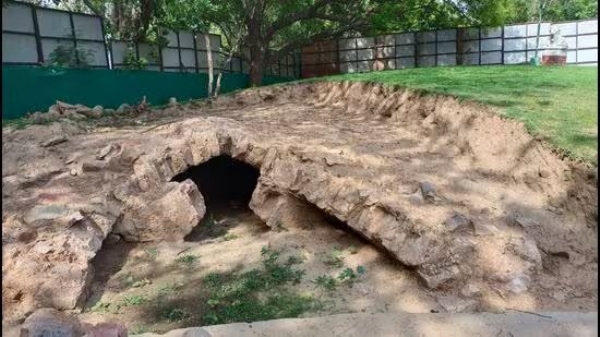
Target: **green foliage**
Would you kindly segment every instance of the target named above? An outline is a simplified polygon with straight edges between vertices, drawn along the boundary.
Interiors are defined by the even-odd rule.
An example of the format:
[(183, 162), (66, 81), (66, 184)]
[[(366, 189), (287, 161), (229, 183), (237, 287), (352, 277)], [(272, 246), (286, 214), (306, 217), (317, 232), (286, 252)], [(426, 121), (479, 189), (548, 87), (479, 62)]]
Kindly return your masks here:
[(350, 287), (352, 287), (355, 281), (361, 276), (365, 273), (365, 268), (362, 266), (360, 266), (356, 268), (356, 273), (353, 269), (349, 268), (345, 268), (338, 276), (339, 281), (345, 283)]
[(343, 253), (341, 250), (334, 248), (327, 256), (323, 262), (324, 264), (338, 268), (342, 267), (344, 264), (344, 259), (342, 255)]
[(543, 21), (557, 22), (589, 19), (593, 18), (597, 18), (598, 10), (598, 4), (597, 0), (539, 0), (534, 1), (526, 0), (511, 0), (510, 3), (512, 8), (511, 15), (508, 21), (512, 23), (529, 22), (534, 22), (538, 20), (540, 9), (540, 1), (543, 5), (542, 16)]
[(169, 283), (171, 284), (166, 284), (160, 287), (159, 290), (163, 294), (175, 292), (176, 291), (183, 287), (183, 284), (179, 283)]
[(200, 224), (202, 226), (209, 228), (214, 227), (214, 226), (216, 223), (216, 219), (215, 219), (213, 214), (209, 214), (209, 215), (203, 218)]
[(494, 26), (504, 23), (510, 14), (509, 0), (476, 0), (440, 1), (414, 0), (392, 1), (380, 0), (377, 5), (371, 20), (371, 26), (367, 34), (376, 35), (407, 31), (418, 31), (465, 26)]
[(291, 266), (291, 265), (300, 264), (304, 261), (304, 259), (303, 257), (295, 256), (289, 256), (285, 264)]
[(211, 294), (206, 302), (209, 309), (205, 314), (202, 324), (210, 325), (237, 322), (247, 322), (288, 317), (296, 317), (306, 311), (313, 309), (316, 303), (311, 297), (292, 293), (285, 287), (291, 285), (298, 284), (305, 272), (304, 270), (294, 270), (291, 263), (282, 264), (278, 262), (280, 253), (264, 246), (261, 251), (263, 268), (259, 269), (254, 269), (241, 274), (223, 274), (211, 273), (204, 278), (203, 284)]
[(161, 311), (161, 315), (160, 316), (164, 319), (170, 322), (177, 322), (182, 320), (188, 317), (189, 315), (188, 313), (183, 310), (179, 308), (166, 308)]
[(92, 58), (95, 51), (78, 48), (73, 47), (75, 46), (58, 45), (50, 54), (46, 65), (49, 66), (67, 68), (88, 68), (90, 63), (91, 63), (90, 58)]
[(149, 248), (144, 250), (144, 252), (150, 257), (154, 258), (156, 257), (158, 253), (158, 249), (156, 248)]
[(238, 238), (238, 236), (232, 233), (227, 233), (223, 238), (224, 241), (230, 241)]
[(124, 304), (131, 306), (138, 306), (147, 302), (147, 300), (144, 296), (140, 295), (132, 295), (125, 297), (123, 300)]
[(125, 65), (126, 69), (133, 70), (141, 70), (145, 69), (148, 63), (148, 61), (144, 58), (138, 58), (134, 49), (132, 46), (129, 46), (124, 57), (123, 64)]
[(319, 276), (315, 279), (313, 281), (317, 286), (328, 291), (332, 291), (336, 289), (337, 285), (337, 280), (334, 278), (328, 275), (323, 275)]
[(197, 262), (198, 256), (193, 254), (186, 254), (176, 259), (176, 263), (182, 264), (188, 266), (188, 267)]

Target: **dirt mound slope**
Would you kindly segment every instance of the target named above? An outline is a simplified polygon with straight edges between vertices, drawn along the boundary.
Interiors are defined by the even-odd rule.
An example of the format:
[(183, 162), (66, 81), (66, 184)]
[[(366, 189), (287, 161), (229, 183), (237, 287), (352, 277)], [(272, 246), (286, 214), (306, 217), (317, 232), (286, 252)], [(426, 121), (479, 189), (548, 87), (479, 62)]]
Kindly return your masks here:
[[(260, 176), (249, 207), (271, 227), (301, 225), (306, 205), (314, 205), (345, 224), (408, 267), (412, 267), (421, 278), (425, 287), (483, 301), (482, 294), (497, 294), (503, 299), (516, 296), (533, 305), (550, 295), (566, 301), (581, 299), (584, 308), (597, 300), (597, 194), (595, 170), (560, 159), (546, 145), (530, 136), (521, 124), (504, 119), (482, 107), (439, 96), (423, 96), (410, 91), (356, 83), (322, 83), (260, 88), (225, 97), (203, 107), (179, 106), (180, 120), (145, 128), (84, 129), (76, 123), (65, 121), (47, 126), (31, 126), (23, 130), (3, 129), (3, 319), (17, 322), (37, 307), (78, 308), (86, 298), (93, 271), (89, 265), (109, 234), (122, 236), (126, 241), (181, 241), (205, 215), (204, 197), (192, 181), (170, 182), (174, 176), (223, 153), (260, 169)], [(175, 108), (151, 112), (160, 117)]]

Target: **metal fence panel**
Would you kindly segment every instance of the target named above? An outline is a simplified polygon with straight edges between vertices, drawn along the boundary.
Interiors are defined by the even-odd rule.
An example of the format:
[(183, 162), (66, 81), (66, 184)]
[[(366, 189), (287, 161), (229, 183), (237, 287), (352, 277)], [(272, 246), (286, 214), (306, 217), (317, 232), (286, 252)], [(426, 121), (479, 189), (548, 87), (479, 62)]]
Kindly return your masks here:
[(37, 51), (36, 38), (30, 35), (26, 35), (3, 33), (2, 36), (2, 63), (37, 63), (38, 59)]

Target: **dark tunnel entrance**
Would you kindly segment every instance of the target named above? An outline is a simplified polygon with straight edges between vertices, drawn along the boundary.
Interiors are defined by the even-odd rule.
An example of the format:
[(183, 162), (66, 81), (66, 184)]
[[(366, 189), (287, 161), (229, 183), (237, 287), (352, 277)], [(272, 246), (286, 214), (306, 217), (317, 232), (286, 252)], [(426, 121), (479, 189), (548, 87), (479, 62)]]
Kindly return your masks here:
[(258, 178), (260, 174), (258, 170), (250, 165), (226, 155), (222, 155), (213, 158), (202, 164), (192, 167), (173, 178), (173, 181), (181, 182), (187, 179), (191, 179), (198, 187), (204, 198), (207, 209), (212, 208), (228, 207), (233, 204), (238, 205), (243, 207), (247, 207), (257, 183)]
[(190, 178), (197, 186), (204, 198), (206, 209), (206, 215), (199, 225), (184, 239), (187, 241), (203, 241), (225, 235), (235, 222), (219, 221), (226, 218), (251, 215), (257, 218), (249, 208), (249, 204), (259, 176), (259, 170), (250, 165), (226, 155), (222, 155), (212, 158), (204, 163), (190, 168), (174, 177), (172, 181), (181, 182)]

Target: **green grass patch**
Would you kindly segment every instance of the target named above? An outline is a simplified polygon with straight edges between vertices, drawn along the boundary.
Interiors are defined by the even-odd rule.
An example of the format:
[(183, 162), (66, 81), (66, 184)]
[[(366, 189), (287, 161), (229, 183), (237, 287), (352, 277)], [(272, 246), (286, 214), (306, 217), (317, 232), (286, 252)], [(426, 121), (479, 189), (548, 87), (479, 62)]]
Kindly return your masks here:
[(186, 254), (176, 259), (175, 262), (179, 264), (184, 265), (188, 267), (196, 263), (198, 259), (198, 256), (193, 254)]
[(320, 275), (311, 282), (315, 283), (318, 288), (321, 288), (327, 291), (333, 291), (337, 288), (337, 284), (338, 284), (336, 279), (329, 275)]
[(564, 151), (570, 156), (597, 165), (598, 126), (597, 105), (598, 86), (597, 81), (597, 67), (570, 66), (552, 67), (510, 66), (460, 66), (456, 67), (443, 67), (421, 68), (403, 70), (339, 75), (307, 80), (305, 82), (322, 81), (367, 81), (400, 86), (429, 93), (448, 95), (477, 102), (496, 107), (506, 116), (522, 121), (531, 133), (548, 139), (550, 143)]
[(238, 236), (232, 233), (229, 233), (227, 234), (223, 237), (224, 242), (225, 241), (229, 241), (234, 240), (238, 238)]
[(125, 305), (132, 306), (138, 306), (143, 304), (147, 302), (147, 300), (144, 296), (140, 295), (131, 295), (124, 298), (123, 297), (123, 302)]
[(323, 261), (323, 263), (329, 266), (340, 268), (344, 265), (344, 262), (343, 251), (340, 250), (336, 248), (333, 248), (327, 255)]
[(202, 325), (222, 324), (236, 322), (249, 322), (281, 318), (297, 317), (306, 311), (313, 310), (318, 307), (318, 302), (308, 295), (296, 293), (290, 290), (289, 286), (299, 284), (305, 271), (291, 267), (299, 261), (295, 259), (289, 259), (284, 263), (279, 262), (280, 253), (265, 247), (261, 250), (262, 267), (242, 273), (209, 274), (203, 279), (203, 284), (209, 295), (206, 301), (207, 310), (204, 315)]

